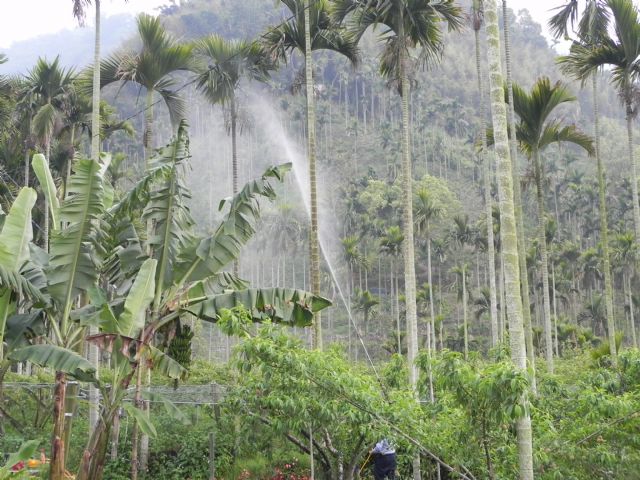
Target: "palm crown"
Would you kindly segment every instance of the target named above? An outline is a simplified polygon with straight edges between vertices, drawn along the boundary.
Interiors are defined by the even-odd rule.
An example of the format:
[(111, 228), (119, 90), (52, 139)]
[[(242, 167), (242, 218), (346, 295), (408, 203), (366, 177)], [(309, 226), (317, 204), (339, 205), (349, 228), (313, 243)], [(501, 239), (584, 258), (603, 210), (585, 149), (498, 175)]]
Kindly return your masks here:
[(183, 70), (189, 70), (193, 67), (192, 62), (192, 46), (179, 43), (167, 33), (158, 18), (142, 13), (137, 20), (138, 31), (142, 46), (138, 52), (129, 52), (117, 53), (105, 59), (101, 66), (101, 87), (119, 81), (123, 83), (134, 82), (143, 87), (148, 91), (156, 91), (161, 95), (168, 109), (172, 123), (176, 125), (184, 118), (185, 112), (183, 101), (175, 91), (176, 81), (171, 77), (172, 73)]
[(358, 41), (369, 27), (383, 26), (383, 31), (381, 35), (386, 44), (382, 55), (380, 70), (383, 75), (389, 77), (397, 77), (399, 73), (400, 49), (421, 47), (421, 58), (426, 61), (434, 60), (440, 56), (444, 46), (440, 22), (445, 22), (450, 30), (457, 30), (463, 26), (461, 11), (452, 0), (445, 0), (437, 2), (428, 2), (416, 0), (372, 0), (365, 4), (357, 0), (336, 0), (333, 4), (332, 16), (336, 21), (341, 22), (351, 15), (348, 27)]
[(637, 60), (640, 56), (640, 26), (638, 12), (633, 3), (625, 0), (607, 0), (606, 4), (609, 8), (614, 20), (615, 39), (605, 35), (597, 45), (592, 46), (579, 43), (574, 43), (569, 54), (558, 60), (564, 73), (584, 82), (590, 75), (605, 66), (611, 67), (612, 81), (624, 98), (631, 94), (633, 84), (640, 73), (640, 64)]
[(516, 127), (517, 139), (523, 152), (531, 157), (534, 151), (542, 151), (550, 144), (560, 142), (572, 143), (586, 150), (590, 156), (594, 154), (593, 139), (582, 132), (574, 125), (563, 126), (560, 120), (550, 118), (555, 109), (562, 104), (577, 100), (570, 92), (565, 84), (559, 81), (552, 85), (548, 77), (542, 77), (534, 85), (530, 93), (525, 92), (519, 85), (513, 84), (514, 108), (520, 120)]
[(218, 35), (212, 35), (202, 39), (195, 43), (194, 51), (200, 61), (198, 67), (197, 86), (205, 95), (210, 102), (225, 104), (233, 98), (240, 82), (243, 77), (253, 80), (265, 81), (271, 66), (263, 47), (256, 43), (244, 40), (236, 41), (229, 41)]
[[(357, 64), (359, 59), (357, 44), (352, 37), (336, 27), (330, 16), (330, 3), (326, 0), (315, 0), (309, 7), (310, 22), (311, 50), (328, 50), (336, 52), (347, 57), (352, 64)], [(304, 0), (281, 0), (294, 15), (290, 20), (269, 30), (264, 36), (264, 44), (275, 60), (285, 61), (288, 54), (296, 50), (305, 53)]]

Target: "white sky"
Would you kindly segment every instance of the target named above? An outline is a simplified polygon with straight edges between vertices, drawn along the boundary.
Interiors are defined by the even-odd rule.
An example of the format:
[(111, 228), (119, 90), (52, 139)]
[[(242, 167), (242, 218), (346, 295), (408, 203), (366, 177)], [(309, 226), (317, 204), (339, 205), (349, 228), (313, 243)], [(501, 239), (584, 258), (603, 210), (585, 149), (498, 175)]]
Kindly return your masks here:
[[(47, 33), (54, 33), (66, 28), (77, 28), (77, 23), (72, 16), (71, 0), (0, 0), (0, 48), (8, 48), (13, 42), (26, 39)], [(143, 11), (154, 13), (154, 9), (163, 4), (170, 3), (165, 0), (130, 0), (126, 2), (122, 0), (102, 0), (102, 11), (105, 16), (126, 12), (134, 14)], [(531, 13), (534, 19), (546, 28), (546, 22), (550, 15), (549, 10), (562, 4), (566, 0), (509, 0), (509, 4), (516, 12), (520, 9), (527, 8)], [(90, 25), (91, 12), (88, 12), (88, 20), (86, 24)], [(266, 4), (273, 0), (265, 0)]]
[[(7, 48), (14, 42), (49, 33), (55, 33), (66, 28), (79, 28), (77, 22), (72, 15), (72, 0), (0, 0), (0, 48)], [(126, 2), (122, 0), (101, 0), (102, 15), (106, 16), (129, 12), (133, 14), (144, 11), (154, 14), (154, 8), (170, 2), (163, 0), (130, 0)], [(91, 20), (93, 7), (89, 7), (87, 14), (87, 26), (94, 22)]]

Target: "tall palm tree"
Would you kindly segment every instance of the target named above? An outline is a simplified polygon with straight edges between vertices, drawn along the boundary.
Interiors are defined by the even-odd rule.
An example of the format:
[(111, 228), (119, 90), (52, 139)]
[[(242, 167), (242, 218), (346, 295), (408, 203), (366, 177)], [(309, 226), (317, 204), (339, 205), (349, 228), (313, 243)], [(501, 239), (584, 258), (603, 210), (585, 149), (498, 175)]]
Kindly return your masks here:
[(430, 343), (429, 348), (434, 351), (436, 347), (435, 336), (435, 306), (433, 291), (432, 266), (432, 254), (430, 225), (431, 221), (442, 216), (443, 212), (442, 208), (434, 203), (427, 189), (424, 188), (417, 191), (414, 201), (414, 220), (418, 235), (424, 235), (427, 248), (427, 268), (430, 310), (430, 334), (428, 340)]
[[(236, 41), (229, 41), (218, 35), (211, 35), (198, 40), (195, 44), (194, 52), (197, 58), (202, 64), (198, 68), (196, 86), (205, 96), (211, 104), (220, 104), (228, 108), (229, 114), (230, 131), (232, 143), (232, 194), (236, 195), (238, 191), (237, 125), (238, 115), (238, 104), (237, 93), (242, 79), (265, 81), (268, 75), (269, 65), (265, 50), (257, 43), (244, 40)], [(239, 273), (239, 266), (237, 260), (233, 267), (234, 273), (237, 277)]]
[[(39, 58), (34, 68), (30, 71), (25, 80), (27, 87), (26, 95), (33, 95), (37, 97), (39, 105), (32, 122), (32, 129), (44, 150), (46, 162), (50, 162), (51, 145), (56, 124), (63, 114), (65, 98), (72, 89), (75, 76), (73, 71), (63, 68), (60, 64), (59, 57), (56, 57), (53, 62)], [(45, 201), (43, 233), (45, 250), (48, 250), (49, 236), (49, 209)]]
[[(520, 263), (513, 191), (514, 185), (512, 163), (509, 149), (507, 112), (506, 110), (504, 84), (501, 61), (501, 44), (496, 0), (484, 0), (485, 26), (487, 38), (487, 50), (492, 122), (494, 131), (501, 225), (500, 229), (502, 252), (504, 263), (505, 302), (509, 318), (509, 333), (512, 361), (518, 370), (527, 371), (527, 361), (523, 320), (522, 299), (520, 288)], [(520, 480), (533, 480), (533, 452), (531, 418), (526, 408), (524, 414), (516, 420)], [(527, 391), (521, 400), (527, 403)]]
[(147, 163), (153, 149), (154, 94), (159, 94), (167, 108), (173, 125), (176, 126), (185, 116), (184, 102), (175, 89), (176, 81), (172, 74), (193, 68), (191, 45), (178, 42), (164, 28), (159, 18), (142, 13), (137, 19), (137, 26), (141, 47), (139, 51), (119, 52), (112, 55), (101, 62), (100, 83), (101, 87), (118, 82), (122, 84), (135, 83), (146, 90), (144, 145)]
[(570, 53), (559, 60), (562, 69), (574, 77), (585, 81), (600, 69), (605, 66), (609, 67), (611, 72), (611, 81), (617, 89), (624, 104), (627, 124), (628, 144), (628, 153), (632, 176), (632, 188), (633, 212), (636, 240), (640, 242), (640, 206), (638, 198), (638, 180), (636, 159), (634, 155), (633, 130), (635, 83), (640, 73), (640, 67), (636, 61), (640, 54), (640, 21), (638, 11), (632, 0), (606, 0), (606, 5), (611, 13), (616, 38), (612, 38), (607, 35), (600, 39), (596, 45), (580, 42), (576, 42), (572, 45)]
[[(464, 250), (467, 245), (473, 245), (476, 233), (469, 223), (468, 216), (454, 216), (454, 227), (450, 234), (452, 241), (460, 250), (460, 257), (464, 257)], [(468, 317), (467, 313), (468, 301), (467, 286), (468, 264), (461, 260), (453, 270), (461, 279), (461, 287), (463, 311), (463, 324), (464, 346), (464, 358), (468, 359)]]
[(398, 346), (398, 353), (402, 352), (401, 340), (402, 338), (400, 326), (399, 303), (398, 281), (396, 269), (396, 262), (399, 256), (401, 256), (405, 239), (403, 232), (398, 226), (392, 226), (386, 229), (380, 240), (380, 252), (385, 254), (391, 258), (391, 264), (392, 284), (394, 285), (395, 297), (395, 307), (396, 331)]
[(495, 247), (492, 217), (492, 208), (491, 187), (492, 169), (490, 163), (490, 157), (486, 147), (487, 143), (485, 123), (486, 119), (485, 88), (482, 72), (480, 33), (483, 21), (482, 0), (474, 0), (472, 6), (472, 26), (474, 31), (476, 62), (476, 71), (478, 82), (481, 124), (480, 128), (482, 149), (480, 154), (483, 167), (485, 208), (487, 235), (487, 262), (489, 270), (489, 279), (490, 321), (492, 345), (494, 347), (499, 343), (498, 326), (496, 275), (495, 266)]
[(230, 131), (232, 142), (232, 160), (233, 194), (237, 194), (238, 188), (237, 135), (238, 103), (237, 92), (243, 79), (263, 81), (267, 79), (270, 66), (264, 49), (257, 43), (244, 40), (227, 40), (220, 36), (215, 34), (200, 39), (195, 43), (194, 52), (196, 59), (201, 61), (197, 73), (197, 87), (205, 96), (211, 104), (220, 104), (229, 109)]
[(638, 340), (636, 332), (634, 303), (631, 286), (632, 279), (634, 275), (638, 257), (638, 245), (633, 234), (629, 232), (617, 234), (613, 240), (613, 250), (612, 255), (613, 259), (622, 273), (623, 288), (629, 305), (630, 323), (633, 346), (638, 348)]
[(537, 394), (535, 366), (535, 356), (531, 318), (529, 278), (527, 270), (525, 233), (522, 204), (522, 195), (518, 171), (519, 167), (517, 143), (516, 139), (515, 114), (513, 106), (513, 87), (510, 28), (510, 18), (507, 0), (502, 0), (502, 15), (504, 30), (504, 42), (507, 92), (509, 105), (508, 115), (510, 139), (509, 146), (512, 165), (512, 181), (517, 232), (517, 246), (519, 255), (520, 285), (523, 307), (523, 320), (527, 360), (529, 365), (531, 389), (533, 396)]
[[(597, 165), (598, 179), (600, 234), (602, 247), (605, 288), (604, 293), (611, 356), (615, 360), (616, 355), (615, 326), (613, 307), (613, 284), (610, 261), (609, 240), (606, 200), (606, 183), (605, 172), (600, 151), (600, 136), (597, 74), (594, 70), (591, 74), (594, 117), (595, 156)], [(603, 44), (608, 37), (609, 14), (605, 0), (587, 0), (585, 9), (578, 25), (576, 42), (588, 50), (594, 50)], [(569, 37), (569, 24), (573, 28), (577, 18), (577, 2), (571, 2), (563, 7), (560, 7), (558, 13), (552, 17), (549, 23), (555, 36)], [(563, 70), (568, 74), (584, 81), (587, 80), (574, 70), (575, 64), (567, 64)], [(563, 63), (563, 56), (558, 62)]]
[[(349, 27), (359, 41), (369, 28), (382, 27), (384, 31), (380, 37), (384, 43), (384, 49), (381, 56), (380, 67), (381, 74), (395, 83), (401, 96), (402, 114), (402, 166), (403, 204), (404, 264), (405, 294), (407, 329), (407, 359), (409, 367), (411, 387), (415, 388), (417, 384), (417, 369), (415, 363), (418, 347), (413, 211), (412, 167), (409, 132), (410, 128), (409, 122), (410, 76), (412, 67), (411, 50), (419, 48), (421, 61), (434, 61), (440, 56), (443, 46), (441, 27), (445, 25), (451, 30), (458, 30), (462, 25), (462, 11), (452, 0), (444, 0), (436, 2), (417, 2), (409, 0), (373, 0), (366, 2), (355, 0), (335, 0), (334, 5), (334, 17), (341, 22), (350, 16)], [(419, 463), (414, 465), (414, 478), (419, 478)]]
[(541, 259), (541, 268), (543, 288), (543, 304), (545, 339), (545, 355), (549, 371), (553, 372), (554, 365), (553, 356), (552, 326), (549, 287), (548, 252), (546, 236), (545, 189), (544, 191), (545, 175), (541, 154), (550, 144), (562, 142), (574, 144), (586, 150), (589, 155), (594, 155), (593, 140), (573, 125), (563, 125), (561, 121), (551, 116), (558, 106), (577, 100), (560, 81), (553, 85), (547, 77), (541, 77), (532, 88), (531, 93), (527, 93), (517, 85), (513, 85), (514, 109), (519, 118), (516, 128), (516, 135), (520, 148), (533, 164), (538, 216), (538, 237)]
[[(291, 12), (293, 18), (277, 27), (270, 29), (264, 36), (264, 42), (275, 58), (286, 61), (288, 55), (296, 51), (304, 56), (305, 66), (307, 146), (309, 165), (310, 209), (311, 225), (309, 241), (310, 258), (311, 291), (320, 292), (320, 255), (318, 231), (317, 182), (316, 163), (316, 114), (312, 51), (329, 50), (343, 55), (354, 65), (358, 63), (359, 58), (356, 44), (329, 18), (329, 0), (280, 0)], [(321, 318), (318, 314), (314, 320), (314, 346), (322, 350), (322, 329)]]

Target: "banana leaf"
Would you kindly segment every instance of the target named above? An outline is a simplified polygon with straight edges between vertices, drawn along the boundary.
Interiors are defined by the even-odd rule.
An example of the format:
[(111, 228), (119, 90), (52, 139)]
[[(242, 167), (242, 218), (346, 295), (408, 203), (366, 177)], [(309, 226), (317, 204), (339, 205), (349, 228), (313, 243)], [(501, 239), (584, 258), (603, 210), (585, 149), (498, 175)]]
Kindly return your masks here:
[(95, 376), (96, 370), (86, 359), (74, 352), (58, 346), (43, 344), (45, 345), (33, 345), (18, 349), (9, 354), (9, 358), (16, 362), (22, 362), (27, 361), (42, 367), (47, 367), (66, 374), (81, 381), (88, 382), (99, 383)]
[(183, 307), (183, 311), (191, 314), (205, 321), (216, 322), (224, 309), (230, 309), (240, 306), (245, 307), (251, 314), (254, 322), (262, 322), (268, 320), (293, 326), (308, 326), (312, 324), (314, 314), (330, 306), (331, 302), (327, 299), (302, 290), (275, 288), (253, 289), (208, 296), (204, 299), (195, 300), (193, 304)]

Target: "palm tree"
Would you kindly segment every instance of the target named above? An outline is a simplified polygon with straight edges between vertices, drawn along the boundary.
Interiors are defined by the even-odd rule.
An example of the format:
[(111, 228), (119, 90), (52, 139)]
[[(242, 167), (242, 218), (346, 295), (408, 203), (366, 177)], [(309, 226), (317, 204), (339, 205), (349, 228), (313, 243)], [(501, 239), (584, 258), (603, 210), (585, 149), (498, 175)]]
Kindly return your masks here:
[(531, 391), (535, 397), (537, 391), (535, 365), (535, 354), (531, 318), (529, 278), (527, 270), (525, 233), (522, 203), (522, 195), (519, 176), (519, 166), (516, 133), (516, 126), (515, 113), (513, 105), (513, 88), (509, 9), (507, 5), (507, 0), (502, 0), (502, 16), (504, 28), (504, 42), (508, 104), (509, 102), (508, 119), (510, 137), (509, 142), (509, 147), (512, 164), (512, 185), (514, 198), (515, 218), (517, 230), (517, 246), (519, 258), (519, 266), (521, 283), (520, 288), (523, 306), (523, 321), (527, 360), (530, 372)]
[(229, 109), (230, 129), (232, 141), (232, 157), (233, 195), (238, 192), (238, 168), (236, 143), (238, 107), (237, 91), (243, 78), (250, 80), (266, 81), (270, 67), (264, 49), (257, 43), (244, 40), (234, 41), (229, 41), (218, 35), (211, 35), (196, 41), (194, 49), (195, 57), (202, 62), (197, 73), (197, 87), (205, 96), (211, 104), (220, 104)]
[(356, 301), (354, 307), (354, 311), (359, 311), (363, 313), (363, 321), (364, 335), (366, 336), (368, 332), (369, 319), (372, 312), (380, 303), (380, 299), (369, 291), (357, 289), (355, 293), (356, 297)]
[[(598, 187), (600, 226), (600, 238), (602, 245), (602, 249), (604, 276), (604, 296), (607, 315), (607, 327), (609, 331), (609, 349), (614, 360), (616, 356), (615, 321), (613, 315), (613, 281), (611, 277), (611, 262), (609, 256), (609, 229), (607, 219), (607, 211), (606, 198), (607, 194), (606, 175), (600, 152), (600, 120), (598, 112), (598, 78), (595, 69), (590, 76), (592, 83), (595, 153), (598, 172)], [(588, 0), (578, 27), (578, 41), (574, 44), (579, 45), (588, 50), (594, 50), (603, 45), (608, 37), (609, 17), (605, 2), (601, 0)], [(574, 25), (577, 14), (575, 1), (561, 8), (559, 12), (548, 22), (557, 38), (561, 35), (568, 36), (568, 24)], [(580, 59), (576, 58), (571, 63), (565, 64), (563, 70), (568, 74), (586, 82), (586, 77), (575, 71), (576, 63)], [(561, 57), (559, 61), (562, 66), (565, 57)]]
[(145, 129), (143, 139), (143, 143), (145, 150), (145, 158), (148, 163), (153, 147), (153, 119), (154, 93), (159, 94), (166, 105), (173, 125), (177, 126), (185, 115), (183, 100), (175, 90), (176, 81), (172, 74), (179, 71), (189, 70), (193, 68), (192, 55), (192, 46), (180, 43), (169, 35), (161, 23), (159, 18), (144, 14), (140, 14), (137, 19), (137, 26), (139, 37), (142, 43), (141, 49), (137, 52), (120, 52), (112, 55), (101, 63), (100, 82), (101, 87), (118, 82), (125, 84), (132, 82), (145, 89), (146, 93), (145, 118)]
[[(268, 75), (269, 66), (265, 51), (259, 44), (243, 40), (237, 41), (228, 41), (218, 35), (211, 35), (196, 41), (194, 52), (202, 62), (197, 73), (197, 87), (205, 96), (211, 104), (220, 104), (229, 109), (230, 130), (232, 145), (232, 194), (235, 195), (238, 191), (237, 127), (238, 111), (237, 91), (243, 78), (251, 80), (265, 81)], [(237, 277), (239, 273), (239, 266), (237, 260), (233, 267), (234, 273)]]
[[(310, 221), (311, 225), (309, 241), (310, 251), (310, 260), (311, 292), (320, 292), (320, 255), (318, 231), (317, 182), (316, 165), (316, 114), (312, 51), (327, 50), (344, 55), (354, 66), (359, 60), (357, 46), (329, 17), (329, 0), (280, 0), (291, 12), (293, 18), (277, 27), (270, 29), (264, 36), (265, 45), (275, 58), (286, 61), (288, 55), (298, 50), (304, 57), (305, 66), (307, 146), (309, 162)], [(314, 348), (323, 349), (321, 316), (316, 316), (314, 326)]]
[(553, 86), (548, 78), (544, 77), (535, 82), (530, 94), (517, 85), (513, 85), (514, 109), (519, 118), (516, 128), (516, 135), (520, 148), (533, 164), (538, 214), (538, 237), (541, 259), (541, 270), (543, 286), (543, 305), (545, 336), (545, 355), (549, 371), (554, 372), (551, 314), (549, 287), (548, 252), (546, 237), (546, 220), (544, 190), (545, 177), (541, 154), (550, 144), (562, 142), (571, 143), (585, 149), (590, 156), (594, 154), (593, 140), (573, 125), (564, 126), (560, 120), (550, 117), (557, 106), (577, 100), (560, 81)]
[[(522, 299), (520, 287), (520, 263), (518, 243), (518, 229), (516, 224), (514, 200), (514, 180), (511, 155), (509, 149), (507, 114), (505, 100), (504, 82), (502, 73), (500, 35), (496, 0), (484, 0), (485, 27), (487, 38), (487, 51), (490, 86), (491, 111), (494, 134), (497, 165), (497, 172), (501, 225), (500, 232), (505, 274), (505, 301), (509, 319), (509, 334), (512, 360), (517, 369), (527, 371), (527, 359), (523, 320)], [(516, 420), (520, 480), (533, 480), (533, 452), (531, 418), (525, 408), (525, 413)], [(521, 400), (527, 402), (527, 392)]]
[(574, 42), (569, 55), (562, 57), (559, 62), (563, 70), (574, 77), (585, 81), (603, 67), (608, 66), (611, 72), (611, 81), (618, 91), (624, 103), (626, 116), (628, 139), (628, 153), (632, 176), (632, 190), (634, 223), (636, 240), (640, 242), (640, 205), (638, 201), (638, 181), (636, 160), (634, 155), (633, 136), (633, 130), (635, 83), (640, 73), (640, 68), (637, 63), (637, 59), (640, 55), (640, 23), (637, 9), (631, 0), (606, 0), (606, 5), (612, 14), (615, 33), (615, 40), (603, 34), (596, 44), (578, 42)]
[(429, 348), (434, 351), (436, 347), (435, 334), (435, 306), (433, 291), (432, 266), (432, 249), (430, 231), (430, 222), (435, 219), (441, 217), (443, 213), (443, 209), (434, 203), (430, 196), (429, 191), (423, 188), (417, 191), (414, 201), (414, 220), (418, 235), (424, 235), (427, 248), (427, 267), (430, 311), (430, 334), (428, 340), (430, 342)]
[(397, 259), (403, 252), (403, 245), (405, 238), (400, 227), (396, 226), (392, 226), (387, 228), (380, 240), (380, 252), (390, 257), (391, 261), (391, 267), (392, 283), (395, 293), (395, 312), (397, 333), (398, 353), (402, 352), (401, 342), (402, 338), (400, 325), (399, 302), (398, 281), (395, 264)]
[[(476, 235), (474, 229), (470, 226), (468, 216), (454, 216), (454, 227), (450, 234), (452, 241), (460, 250), (460, 257), (464, 256), (464, 250), (467, 245), (473, 245)], [(466, 360), (468, 357), (468, 320), (467, 309), (468, 305), (467, 288), (467, 282), (468, 264), (462, 261), (454, 268), (453, 272), (461, 278), (461, 288), (463, 311), (464, 356)]]
[[(74, 74), (72, 70), (67, 70), (60, 65), (58, 56), (51, 63), (45, 59), (39, 58), (34, 68), (30, 71), (25, 80), (27, 87), (26, 95), (35, 95), (39, 100), (39, 107), (33, 118), (32, 128), (40, 143), (44, 148), (46, 161), (50, 162), (51, 144), (53, 139), (56, 123), (61, 117), (63, 113), (65, 98), (73, 88)], [(45, 250), (48, 250), (49, 236), (49, 209), (45, 201), (43, 233)]]
[(616, 235), (613, 241), (613, 247), (612, 258), (622, 273), (623, 288), (625, 291), (625, 296), (629, 305), (630, 321), (632, 340), (634, 347), (638, 348), (638, 341), (636, 333), (634, 303), (632, 296), (631, 282), (633, 277), (638, 255), (638, 245), (633, 235), (630, 231)]
[(478, 82), (481, 124), (480, 128), (481, 138), (481, 152), (483, 168), (485, 209), (487, 233), (487, 261), (489, 269), (489, 281), (490, 319), (492, 346), (496, 346), (499, 342), (496, 288), (495, 255), (494, 233), (492, 219), (492, 208), (491, 187), (492, 169), (490, 163), (490, 157), (487, 150), (487, 142), (485, 125), (486, 121), (485, 89), (481, 66), (481, 56), (480, 33), (483, 14), (481, 0), (474, 0), (472, 7), (472, 26), (474, 31), (476, 62), (476, 70)]
[[(388, 78), (398, 86), (398, 91), (401, 96), (402, 114), (402, 159), (403, 215), (402, 228), (405, 239), (404, 246), (404, 268), (407, 333), (407, 360), (409, 367), (411, 386), (415, 389), (417, 385), (417, 368), (415, 364), (418, 348), (415, 262), (414, 250), (412, 168), (409, 132), (409, 109), (410, 89), (411, 49), (421, 48), (421, 61), (433, 61), (441, 54), (443, 45), (441, 26), (445, 25), (451, 30), (458, 30), (462, 25), (462, 11), (452, 0), (443, 0), (436, 2), (417, 2), (409, 0), (373, 0), (366, 2), (355, 0), (335, 0), (334, 5), (334, 17), (341, 22), (351, 15), (350, 27), (358, 41), (370, 27), (381, 26), (385, 32), (380, 37), (384, 42), (384, 49), (381, 56), (380, 69), (382, 75)], [(414, 462), (414, 478), (420, 478), (419, 463)]]

